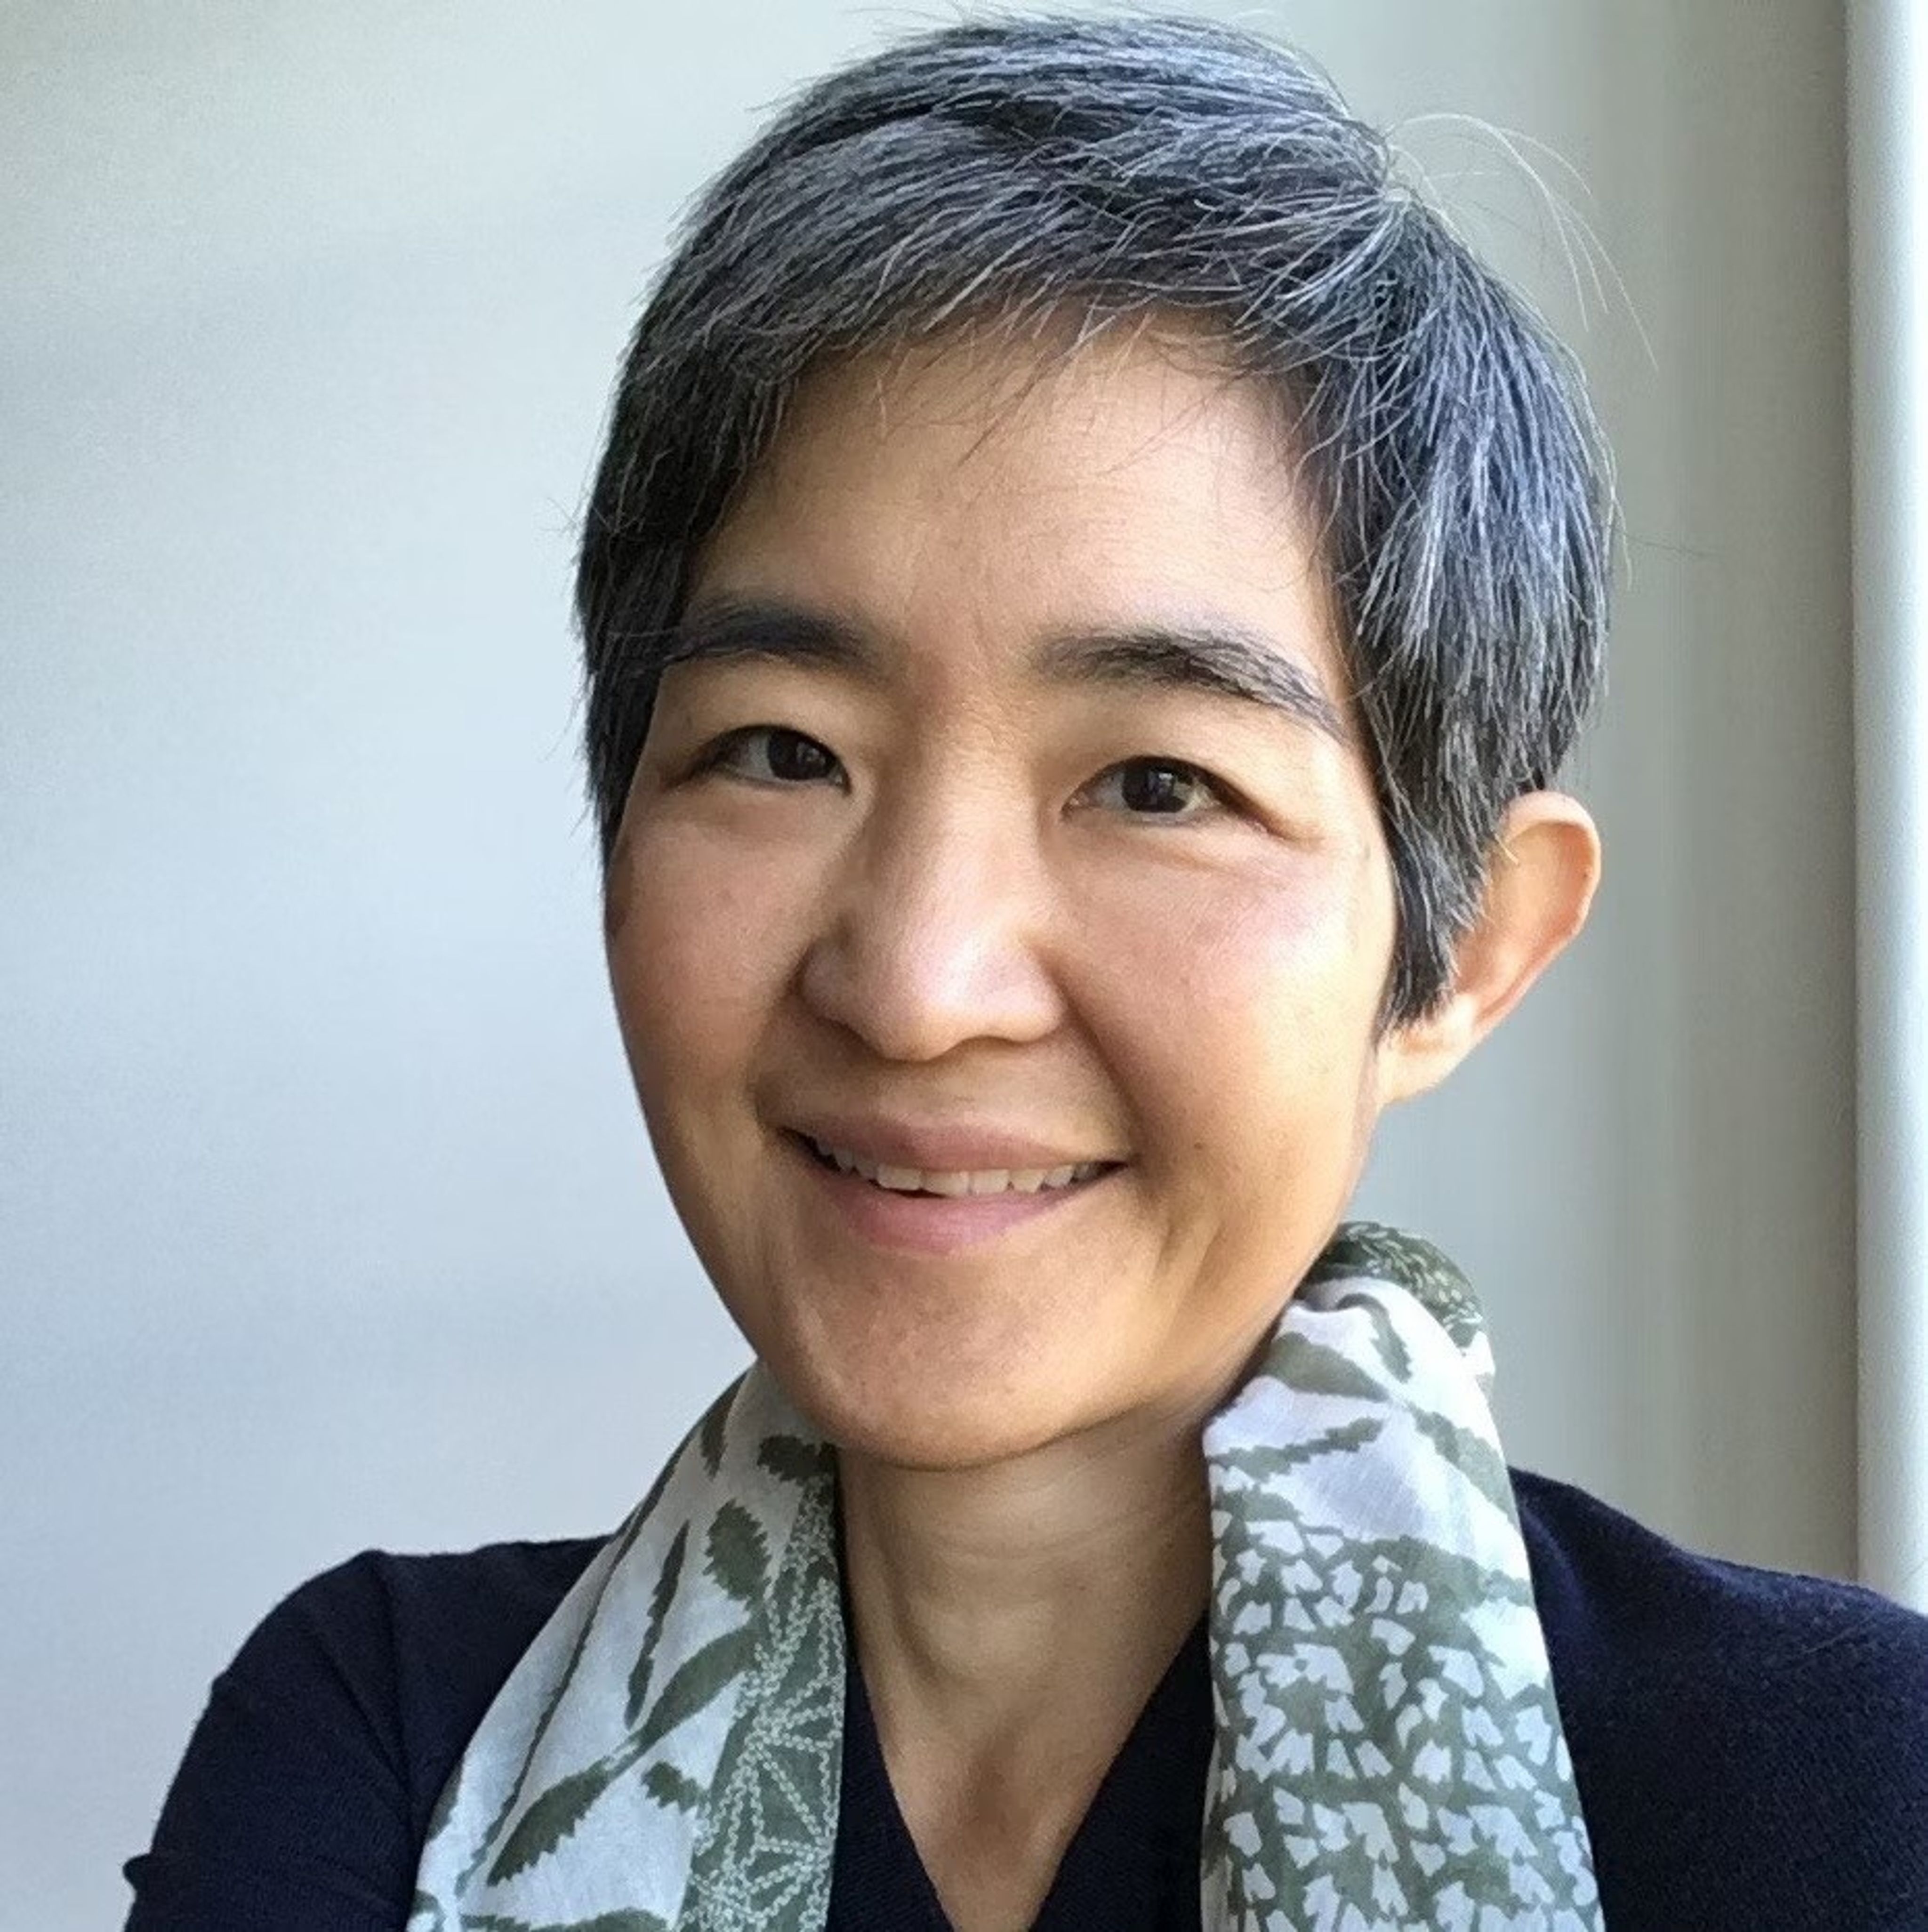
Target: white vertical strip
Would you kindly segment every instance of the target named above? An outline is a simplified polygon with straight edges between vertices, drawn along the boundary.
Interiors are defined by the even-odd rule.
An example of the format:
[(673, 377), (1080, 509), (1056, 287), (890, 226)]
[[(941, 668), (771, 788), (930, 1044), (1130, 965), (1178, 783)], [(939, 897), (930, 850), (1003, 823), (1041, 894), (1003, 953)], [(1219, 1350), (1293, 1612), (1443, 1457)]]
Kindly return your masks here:
[(1916, 0), (1851, 0), (1848, 9), (1857, 929), (1859, 1487), (1859, 1570), (1863, 1582), (1913, 1607), (1928, 1610), (1928, 40)]

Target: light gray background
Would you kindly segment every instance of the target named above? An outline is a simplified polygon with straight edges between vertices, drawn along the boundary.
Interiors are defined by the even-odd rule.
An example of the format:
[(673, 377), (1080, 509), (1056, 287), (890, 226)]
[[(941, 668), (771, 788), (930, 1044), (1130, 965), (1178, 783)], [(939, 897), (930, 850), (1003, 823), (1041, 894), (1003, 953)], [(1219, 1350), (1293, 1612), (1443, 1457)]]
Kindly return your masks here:
[[(607, 1529), (742, 1354), (673, 1222), (627, 1090), (602, 974), (566, 598), (572, 532), (622, 340), (674, 208), (785, 86), (894, 30), (948, 16), (821, 0), (298, 5), (14, 3), (0, 22), (0, 1923), (35, 1932), (119, 1923), (121, 1860), (140, 1849), (209, 1682), (254, 1622), (295, 1582), (367, 1545), (418, 1550)], [(1434, 123), (1407, 139), (1476, 236), (1575, 341), (1619, 454), (1628, 526), (1606, 720), (1569, 776), (1603, 826), (1608, 870), (1589, 932), (1446, 1090), (1389, 1122), (1359, 1206), (1438, 1238), (1481, 1287), (1499, 1352), (1498, 1414), (1510, 1460), (1580, 1483), (1680, 1541), (1757, 1563), (1854, 1573), (1852, 1040), (1842, 21), (1825, 0), (1309, 0), (1236, 12), (1305, 44), (1374, 118), (1457, 110), (1552, 145), (1585, 180), (1538, 165), (1590, 222), (1629, 294), (1602, 304), (1497, 144)]]

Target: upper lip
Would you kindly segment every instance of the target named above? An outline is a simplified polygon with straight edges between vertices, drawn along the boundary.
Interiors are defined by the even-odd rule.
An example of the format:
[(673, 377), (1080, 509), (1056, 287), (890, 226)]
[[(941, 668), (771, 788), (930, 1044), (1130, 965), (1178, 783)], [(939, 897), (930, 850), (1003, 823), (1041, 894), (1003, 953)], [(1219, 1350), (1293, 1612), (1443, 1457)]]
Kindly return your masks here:
[(875, 1165), (929, 1172), (975, 1172), (1051, 1170), (1095, 1161), (1116, 1162), (1122, 1156), (992, 1126), (915, 1121), (878, 1114), (816, 1113), (791, 1122), (794, 1131)]

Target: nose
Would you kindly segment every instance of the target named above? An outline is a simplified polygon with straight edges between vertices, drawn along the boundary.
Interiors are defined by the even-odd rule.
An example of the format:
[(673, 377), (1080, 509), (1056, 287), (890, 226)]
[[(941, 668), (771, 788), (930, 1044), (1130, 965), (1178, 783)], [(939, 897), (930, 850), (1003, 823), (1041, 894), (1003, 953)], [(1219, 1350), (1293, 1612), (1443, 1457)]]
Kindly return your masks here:
[(1062, 1002), (1044, 950), (1051, 896), (1032, 830), (971, 796), (927, 796), (889, 814), (878, 811), (848, 847), (831, 886), (821, 932), (805, 953), (799, 976), (803, 1000), (814, 1013), (858, 1035), (878, 1057), (905, 1062), (934, 1060), (969, 1040), (1028, 1041), (1045, 1036), (1060, 1023)]

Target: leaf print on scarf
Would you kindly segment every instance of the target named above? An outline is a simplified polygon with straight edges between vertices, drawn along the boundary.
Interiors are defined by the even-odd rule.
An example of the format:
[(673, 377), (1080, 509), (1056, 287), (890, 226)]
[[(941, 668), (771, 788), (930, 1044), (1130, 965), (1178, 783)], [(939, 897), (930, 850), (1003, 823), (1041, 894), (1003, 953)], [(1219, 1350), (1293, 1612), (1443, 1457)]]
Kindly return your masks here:
[(649, 1795), (659, 1804), (693, 1813), (700, 1808), (706, 1795), (704, 1788), (667, 1763), (660, 1762), (651, 1766), (644, 1775), (644, 1785)]
[(1376, 1296), (1355, 1291), (1335, 1297), (1331, 1305), (1335, 1310), (1359, 1310), (1371, 1324), (1374, 1345), (1390, 1378), (1401, 1385), (1411, 1379), (1412, 1358), (1389, 1312)]
[(720, 1507), (708, 1532), (705, 1562), (707, 1573), (731, 1597), (746, 1607), (756, 1604), (767, 1587), (769, 1566), (768, 1546), (761, 1528), (745, 1509), (733, 1501), (725, 1501)]
[(1270, 1488), (1278, 1494), (1284, 1479), (1293, 1469), (1326, 1456), (1349, 1455), (1369, 1444), (1381, 1433), (1384, 1425), (1379, 1418), (1363, 1418), (1335, 1426), (1308, 1442), (1277, 1447), (1256, 1444), (1227, 1453), (1221, 1460), (1226, 1473), (1242, 1477), (1257, 1490)]
[(707, 1472), (713, 1478), (719, 1470), (729, 1413), (743, 1377), (740, 1376), (712, 1403), (699, 1424), (695, 1434)]
[(1288, 1346), (1281, 1348), (1268, 1371), (1289, 1386), (1304, 1394), (1356, 1398), (1383, 1402), (1389, 1392), (1386, 1384), (1374, 1378), (1350, 1357), (1323, 1343), (1295, 1337)]
[(644, 1641), (630, 1676), (625, 1714), (625, 1725), (633, 1730), (647, 1696), (656, 1652), (670, 1604), (680, 1577), (687, 1544), (688, 1524), (679, 1524), (651, 1597)]
[(826, 1444), (810, 1443), (797, 1437), (779, 1434), (766, 1437), (759, 1447), (758, 1458), (760, 1466), (783, 1480), (805, 1486), (827, 1472), (833, 1461)]
[(753, 1654), (753, 1628), (747, 1624), (724, 1633), (704, 1645), (673, 1672), (635, 1735), (632, 1747), (638, 1757), (701, 1709), (747, 1669)]
[(751, 1630), (744, 1626), (715, 1637), (679, 1666), (631, 1738), (598, 1762), (566, 1778), (542, 1793), (518, 1820), (488, 1871), (491, 1884), (503, 1883), (550, 1854), (576, 1828), (590, 1807), (666, 1736), (698, 1712), (744, 1670), (752, 1654)]
[(1496, 1447), (1443, 1416), (1422, 1409), (1415, 1409), (1414, 1426), (1438, 1450), (1443, 1462), (1456, 1468), (1459, 1474), (1476, 1487), (1494, 1507), (1504, 1513), (1515, 1510), (1510, 1478), (1503, 1456)]
[[(461, 1876), (465, 1886), (482, 1868), (520, 1801), (539, 1750), (575, 1676), (596, 1621), (593, 1612), (577, 1634), (566, 1665), (546, 1701), (517, 1772), (486, 1832), (482, 1834)], [(674, 1462), (665, 1465), (623, 1527), (614, 1562), (606, 1569), (597, 1592), (597, 1610), (623, 1562), (653, 1515), (668, 1483)], [(443, 1796), (450, 1811), (453, 1809), (462, 1768), (459, 1764)], [(433, 1843), (439, 1834), (431, 1832), (429, 1842)]]
[(489, 1869), (489, 1882), (498, 1884), (524, 1870), (554, 1850), (580, 1823), (589, 1809), (628, 1766), (619, 1758), (604, 1760), (569, 1775), (541, 1793), (520, 1818)]

